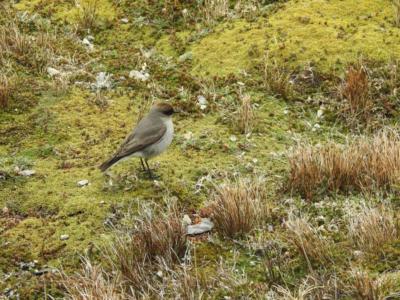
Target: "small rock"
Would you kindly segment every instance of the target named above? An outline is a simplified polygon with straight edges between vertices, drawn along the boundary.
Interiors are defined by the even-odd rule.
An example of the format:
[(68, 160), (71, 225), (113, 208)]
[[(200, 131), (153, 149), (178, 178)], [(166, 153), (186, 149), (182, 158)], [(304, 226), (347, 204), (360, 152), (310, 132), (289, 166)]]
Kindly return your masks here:
[(21, 170), (23, 171), (19, 171), (18, 174), (19, 175), (28, 177), (33, 175), (37, 172), (34, 170)]
[(93, 84), (92, 85), (93, 88), (98, 90), (103, 89), (111, 89), (112, 85), (112, 79), (111, 81), (112, 74), (108, 74), (105, 72), (99, 72), (97, 76), (96, 77), (96, 82)]
[(69, 235), (65, 234), (64, 234), (60, 236), (60, 240), (64, 241), (69, 239)]
[(200, 223), (199, 224), (189, 225), (187, 228), (187, 234), (190, 235), (196, 235), (211, 231), (213, 229), (214, 225), (214, 223), (208, 218), (202, 218)]
[(143, 81), (147, 81), (148, 80), (150, 76), (147, 72), (143, 71), (132, 70), (129, 74), (129, 78), (133, 78), (137, 80)]
[(87, 37), (82, 40), (82, 44), (86, 46), (90, 51), (93, 51), (94, 50), (94, 46), (91, 42), (89, 38), (90, 37)]
[(312, 131), (314, 132), (320, 129), (322, 127), (317, 123), (313, 126)]
[(27, 262), (29, 263), (21, 262), (20, 265), (19, 264), (21, 270), (25, 270), (25, 271), (30, 269), (31, 268), (32, 268), (36, 265), (32, 262)]
[(33, 272), (34, 275), (39, 276), (43, 275), (49, 272), (51, 270), (47, 269), (43, 269), (37, 270), (36, 268)]
[(183, 136), (185, 140), (189, 140), (193, 138), (194, 135), (193, 134), (190, 130), (189, 132), (185, 133)]
[(235, 142), (237, 141), (237, 137), (235, 135), (231, 135), (230, 137), (230, 141)]
[(163, 278), (163, 273), (160, 269), (156, 274), (159, 278)]
[(335, 232), (335, 233), (339, 231), (339, 229), (337, 225), (335, 224), (330, 224), (327, 226), (327, 230), (331, 232)]
[(325, 223), (325, 217), (321, 215), (317, 217), (316, 220), (319, 226), (320, 225), (321, 225)]
[(79, 187), (83, 187), (89, 185), (89, 181), (86, 179), (82, 180), (81, 180), (77, 182), (77, 186)]
[(203, 95), (199, 95), (197, 98), (197, 102), (200, 107), (201, 110), (205, 110), (207, 108), (208, 102), (204, 96)]
[(320, 108), (317, 112), (317, 118), (321, 118), (323, 115), (323, 110), (321, 109)]
[(125, 24), (127, 24), (129, 21), (129, 19), (127, 18), (122, 18), (120, 21)]
[(52, 77), (59, 75), (61, 72), (58, 70), (54, 68), (50, 67), (47, 68), (47, 72), (51, 78)]
[(185, 214), (182, 221), (183, 225), (183, 226), (187, 226), (191, 224), (192, 222), (190, 218), (187, 214)]
[(194, 59), (193, 58), (193, 56), (192, 52), (187, 52), (179, 56), (178, 61), (179, 62), (184, 62), (190, 60)]

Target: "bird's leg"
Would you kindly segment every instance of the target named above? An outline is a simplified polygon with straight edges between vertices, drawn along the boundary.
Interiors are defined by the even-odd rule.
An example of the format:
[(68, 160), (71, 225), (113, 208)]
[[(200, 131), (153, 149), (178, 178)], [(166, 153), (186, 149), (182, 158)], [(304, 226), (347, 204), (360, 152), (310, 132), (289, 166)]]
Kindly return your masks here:
[(143, 162), (143, 159), (141, 158), (140, 157), (141, 167), (142, 165), (142, 169), (145, 173), (146, 169), (146, 168)]
[(148, 164), (148, 160), (146, 159), (144, 160), (147, 167), (147, 170), (150, 178), (152, 179), (156, 179), (157, 177), (158, 176), (154, 176), (154, 175), (150, 168)]

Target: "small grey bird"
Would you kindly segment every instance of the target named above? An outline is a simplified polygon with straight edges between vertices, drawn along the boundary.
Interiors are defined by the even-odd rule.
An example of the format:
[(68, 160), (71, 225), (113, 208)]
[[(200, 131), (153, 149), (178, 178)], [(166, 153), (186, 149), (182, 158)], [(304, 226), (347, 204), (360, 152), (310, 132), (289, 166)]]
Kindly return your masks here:
[(167, 103), (159, 103), (152, 106), (147, 116), (140, 120), (136, 127), (131, 134), (129, 134), (118, 150), (113, 156), (102, 164), (99, 168), (103, 172), (118, 162), (131, 157), (139, 157), (142, 165), (143, 170), (148, 172), (151, 179), (153, 176), (148, 164), (148, 159), (156, 156), (164, 152), (171, 143), (173, 138), (174, 129), (173, 127), (172, 116), (175, 111), (171, 105)]

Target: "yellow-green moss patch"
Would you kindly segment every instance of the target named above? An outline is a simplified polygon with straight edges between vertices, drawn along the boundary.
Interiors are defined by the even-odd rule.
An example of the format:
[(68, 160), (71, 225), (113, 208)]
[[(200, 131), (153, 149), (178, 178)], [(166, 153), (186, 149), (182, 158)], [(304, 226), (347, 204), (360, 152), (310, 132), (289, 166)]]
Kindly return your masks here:
[(192, 50), (195, 60), (193, 72), (199, 74), (225, 75), (231, 72), (235, 73), (246, 68), (262, 57), (264, 51), (269, 49), (271, 58), (276, 58), (282, 63), (286, 63), (292, 66), (302, 66), (311, 62), (315, 63), (322, 71), (334, 71), (347, 63), (356, 60), (361, 56), (367, 57), (377, 60), (384, 60), (400, 57), (400, 30), (393, 25), (394, 16), (390, 0), (343, 1), (337, 0), (328, 1), (322, 0), (302, 0), (300, 1), (290, 1), (279, 11), (266, 19), (261, 19), (253, 23), (249, 23), (241, 20), (221, 25), (211, 34), (192, 46)]

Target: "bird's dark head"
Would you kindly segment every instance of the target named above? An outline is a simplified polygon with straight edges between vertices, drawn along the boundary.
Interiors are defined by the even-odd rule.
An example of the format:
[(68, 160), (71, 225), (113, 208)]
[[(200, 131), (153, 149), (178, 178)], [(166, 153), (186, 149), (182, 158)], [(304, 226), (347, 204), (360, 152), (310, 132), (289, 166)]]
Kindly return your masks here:
[(162, 103), (158, 103), (153, 106), (152, 109), (153, 110), (154, 110), (161, 113), (166, 116), (170, 116), (175, 113), (174, 108), (170, 104), (163, 102)]

